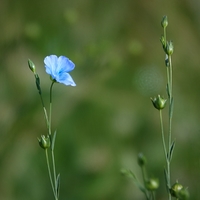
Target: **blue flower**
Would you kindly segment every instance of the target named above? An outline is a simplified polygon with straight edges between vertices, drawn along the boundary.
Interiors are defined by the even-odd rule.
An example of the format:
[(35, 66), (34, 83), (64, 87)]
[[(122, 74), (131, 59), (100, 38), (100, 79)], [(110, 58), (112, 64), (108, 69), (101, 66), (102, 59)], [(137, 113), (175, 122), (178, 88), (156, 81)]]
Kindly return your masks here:
[(51, 55), (46, 57), (45, 56), (44, 62), (46, 70), (46, 73), (50, 75), (52, 79), (53, 80), (57, 82), (62, 83), (66, 85), (76, 86), (75, 82), (74, 81), (68, 72), (72, 71), (75, 67), (75, 64), (70, 60), (67, 57), (63, 56), (58, 57), (55, 55)]

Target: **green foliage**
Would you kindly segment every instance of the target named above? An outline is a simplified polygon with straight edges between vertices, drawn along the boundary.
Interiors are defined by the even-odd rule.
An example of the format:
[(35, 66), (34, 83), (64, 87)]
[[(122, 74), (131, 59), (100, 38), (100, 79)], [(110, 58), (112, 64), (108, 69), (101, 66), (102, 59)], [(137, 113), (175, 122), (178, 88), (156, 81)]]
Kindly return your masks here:
[[(176, 52), (174, 58), (175, 95), (174, 129), (179, 139), (173, 157), (174, 183), (177, 179), (189, 187), (191, 199), (199, 200), (200, 194), (198, 183), (199, 179), (199, 147), (200, 143), (199, 124), (200, 113), (198, 109), (199, 99), (199, 32), (199, 13), (197, 1), (134, 1), (130, 0), (108, 1), (50, 1), (45, 0), (39, 1), (13, 1), (1, 0), (0, 5), (1, 16), (0, 59), (0, 80), (1, 84), (0, 95), (0, 170), (0, 198), (7, 200), (35, 200), (52, 199), (50, 188), (43, 156), (37, 144), (37, 137), (45, 132), (44, 119), (39, 98), (33, 83), (33, 78), (27, 66), (27, 58), (31, 58), (37, 66), (37, 73), (44, 74), (43, 58), (51, 53), (67, 55), (75, 62), (76, 66), (73, 76), (77, 81), (77, 88), (66, 91), (64, 86), (60, 87), (55, 86), (54, 111), (57, 117), (52, 119), (53, 125), (57, 129), (60, 136), (56, 138), (56, 157), (58, 161), (58, 169), (61, 174), (61, 189), (62, 199), (97, 200), (121, 200), (142, 199), (143, 195), (133, 184), (120, 176), (119, 169), (125, 167), (135, 172), (137, 164), (134, 160), (138, 152), (142, 149), (147, 158), (151, 159), (152, 163), (147, 164), (152, 175), (158, 173), (160, 183), (164, 172), (160, 170), (163, 166), (160, 142), (159, 127), (157, 115), (148, 98), (158, 93), (165, 94), (165, 89), (155, 88), (157, 74), (163, 74), (165, 68), (161, 66), (164, 56), (160, 56), (160, 46), (158, 39), (162, 30), (158, 25), (162, 14), (168, 14), (170, 22), (170, 36), (173, 40)], [(41, 81), (45, 101), (49, 90), (49, 78)], [(157, 194), (158, 199), (164, 199), (163, 195), (166, 191), (166, 187), (160, 184), (160, 190)], [(159, 84), (165, 83), (165, 78), (161, 75), (159, 79)], [(150, 68), (156, 72), (147, 76)]]

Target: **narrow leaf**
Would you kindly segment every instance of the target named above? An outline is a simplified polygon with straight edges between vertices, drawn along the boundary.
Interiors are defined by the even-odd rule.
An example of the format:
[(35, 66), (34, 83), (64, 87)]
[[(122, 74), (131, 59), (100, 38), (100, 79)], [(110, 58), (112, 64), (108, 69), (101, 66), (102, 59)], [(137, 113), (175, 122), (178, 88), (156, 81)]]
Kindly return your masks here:
[(169, 158), (168, 157), (169, 161), (170, 163), (173, 155), (173, 153), (175, 146), (175, 141), (173, 141), (170, 147)]
[(171, 119), (173, 114), (174, 103), (173, 96), (170, 103), (170, 108), (169, 113)]
[(139, 182), (134, 173), (130, 170), (123, 169), (122, 171), (121, 169), (122, 174), (126, 175), (128, 177), (133, 179), (133, 181), (138, 188), (144, 193), (146, 194), (146, 191), (145, 186), (144, 188), (140, 182)]
[(40, 95), (42, 93), (41, 91), (40, 84), (40, 79), (38, 75), (39, 74), (35, 74), (35, 78), (36, 86)]
[(59, 197), (60, 183), (60, 174), (58, 174), (56, 181), (56, 185), (57, 197)]
[(53, 135), (53, 137), (51, 143), (51, 149), (53, 152), (55, 143), (56, 136), (56, 132), (57, 134), (56, 130)]
[(168, 97), (169, 99), (170, 97), (170, 89), (168, 84), (166, 85), (166, 89)]

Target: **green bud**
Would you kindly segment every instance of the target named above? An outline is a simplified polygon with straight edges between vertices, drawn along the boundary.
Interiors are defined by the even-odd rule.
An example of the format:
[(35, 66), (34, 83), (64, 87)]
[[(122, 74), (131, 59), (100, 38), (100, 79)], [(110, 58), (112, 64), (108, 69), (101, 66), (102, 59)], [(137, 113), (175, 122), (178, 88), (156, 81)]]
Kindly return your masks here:
[(150, 178), (152, 179), (147, 180), (145, 184), (146, 189), (150, 191), (154, 191), (155, 190), (159, 187), (159, 183), (158, 179)]
[(178, 199), (183, 200), (188, 200), (190, 195), (189, 196), (189, 192), (187, 188), (182, 188), (177, 194)]
[(180, 192), (183, 188), (183, 186), (177, 182), (171, 187), (170, 192), (172, 196), (178, 198), (178, 196)]
[(153, 99), (152, 97), (151, 100), (155, 108), (159, 110), (163, 109), (165, 107), (166, 103), (167, 100), (161, 97), (160, 96), (159, 94), (158, 96)]
[(172, 41), (169, 41), (168, 43), (167, 41), (166, 50), (167, 55), (172, 55), (174, 50), (174, 49)]
[(138, 156), (138, 164), (141, 168), (142, 167), (146, 164), (146, 157), (141, 153), (139, 153)]
[(29, 58), (28, 60), (28, 65), (31, 71), (35, 74), (36, 74), (36, 69), (34, 64)]
[(168, 25), (168, 21), (167, 16), (163, 16), (163, 18), (161, 22), (161, 26), (164, 28), (166, 28)]
[(44, 149), (45, 149), (49, 148), (51, 144), (49, 135), (45, 136), (43, 135), (39, 138), (38, 139), (39, 145)]

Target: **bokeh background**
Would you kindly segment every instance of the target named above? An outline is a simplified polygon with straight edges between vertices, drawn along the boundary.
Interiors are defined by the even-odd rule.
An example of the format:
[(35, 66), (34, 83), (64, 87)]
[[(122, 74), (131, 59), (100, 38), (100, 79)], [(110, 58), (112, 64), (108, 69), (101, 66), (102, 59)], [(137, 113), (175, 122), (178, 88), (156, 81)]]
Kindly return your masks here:
[[(163, 15), (168, 15), (169, 25), (166, 36), (173, 41), (175, 50), (173, 55), (174, 75), (174, 94), (175, 102), (173, 124), (173, 139), (177, 139), (172, 164), (172, 183), (178, 181), (189, 188), (192, 200), (200, 200), (199, 184), (200, 180), (200, 110), (199, 106), (200, 64), (200, 2), (196, 0), (175, 0), (171, 1), (157, 0), (116, 0), (58, 0), (44, 0), (36, 1), (20, 0), (16, 1), (6, 0), (0, 0), (0, 158), (0, 200), (36, 200), (53, 199), (47, 171), (44, 151), (38, 146), (37, 137), (46, 133), (46, 129), (42, 107), (34, 81), (34, 77), (28, 67), (27, 62), (29, 58), (35, 63), (41, 82), (45, 104), (48, 108), (50, 80), (44, 69), (43, 60), (45, 56), (53, 54), (67, 56), (76, 64), (76, 68), (71, 74), (77, 85), (76, 87), (67, 87), (61, 84), (56, 84), (54, 88), (52, 127), (57, 130), (56, 153), (57, 168), (61, 175), (61, 184), (60, 199), (71, 200), (126, 200), (145, 199), (143, 195), (130, 179), (119, 174), (121, 169), (131, 169), (140, 180), (141, 174), (137, 161), (137, 154), (142, 151), (148, 159), (148, 172), (150, 176), (158, 177), (160, 181), (160, 187), (157, 193), (158, 200), (167, 199), (164, 182), (163, 169), (165, 164), (162, 146), (158, 111), (153, 108), (150, 97), (160, 94), (166, 97), (166, 69), (164, 63), (164, 54), (159, 40), (163, 31), (160, 24)], [(164, 112), (165, 125), (167, 125), (167, 108)]]

